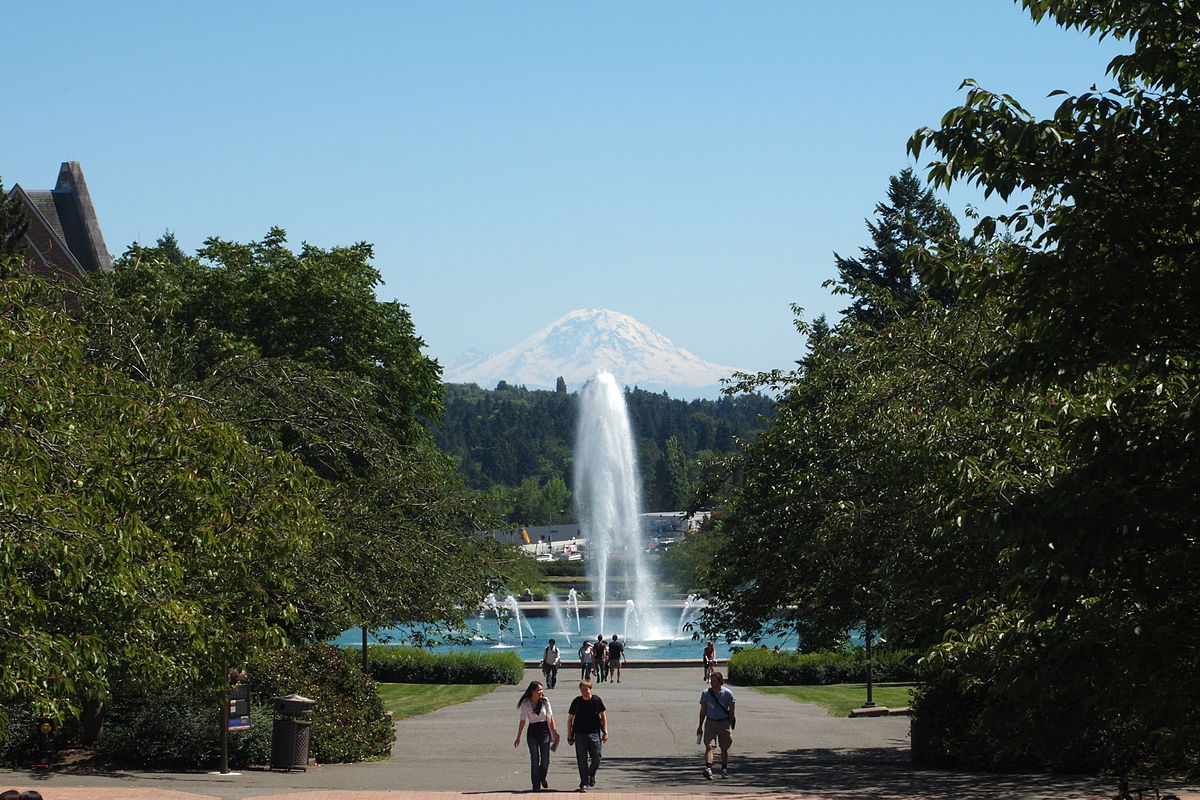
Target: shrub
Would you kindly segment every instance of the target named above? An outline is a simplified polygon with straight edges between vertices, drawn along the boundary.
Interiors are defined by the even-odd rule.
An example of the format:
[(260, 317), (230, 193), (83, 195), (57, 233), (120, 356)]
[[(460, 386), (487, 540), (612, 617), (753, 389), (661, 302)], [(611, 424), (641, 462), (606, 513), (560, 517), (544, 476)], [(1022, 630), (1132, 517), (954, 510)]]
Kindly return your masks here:
[[(394, 728), (380, 701), (376, 684), (366, 676), (337, 648), (322, 643), (289, 648), (254, 659), (248, 666), (251, 683), (251, 730), (229, 734), (230, 765), (265, 764), (269, 762), (274, 697), (295, 693), (315, 700), (309, 756), (323, 763), (351, 762), (388, 756), (394, 739)], [(96, 750), (102, 758), (121, 765), (187, 768), (212, 767), (219, 759), (219, 704), (213, 691), (177, 684), (152, 691), (123, 692), (108, 703), (104, 734)]]
[(580, 560), (571, 561), (569, 560), (558, 560), (549, 562), (538, 562), (544, 575), (548, 577), (586, 577), (587, 573), (586, 569), (587, 562)]
[[(33, 764), (40, 747), (40, 735), (35, 732), (34, 725), (35, 720), (27, 704), (5, 704), (4, 710), (8, 725), (0, 732), (0, 763), (16, 768)], [(52, 738), (55, 742), (60, 741), (62, 737), (57, 734)]]
[(1193, 776), (1198, 773), (1195, 747), (1189, 743), (1186, 750), (1155, 749), (1156, 737), (1167, 733), (1148, 724), (1135, 706), (1121, 713), (1095, 714), (1095, 705), (1087, 703), (1085, 683), (1039, 681), (1036, 693), (969, 679), (957, 670), (947, 669), (929, 675), (915, 694), (912, 706), (911, 743), (913, 761), (927, 767), (1006, 771), (1050, 771), (1094, 774), (1105, 771), (1117, 774), (1176, 773)]
[(503, 684), (514, 685), (522, 681), (524, 674), (524, 663), (515, 652), (493, 653), (478, 653), (456, 649), (446, 653), (433, 653), (418, 648), (375, 646), (369, 648), (368, 655), (371, 674), (378, 682), (468, 684)]
[[(864, 682), (866, 678), (865, 654), (863, 650), (807, 653), (803, 654), (774, 652), (762, 649), (746, 649), (734, 654), (728, 662), (728, 681), (740, 685), (819, 685)], [(872, 679), (878, 682), (909, 682), (919, 680), (918, 655), (915, 651), (899, 650), (880, 650), (872, 653)]]
[(252, 695), (268, 703), (275, 697), (295, 693), (316, 700), (309, 754), (321, 763), (341, 763), (388, 757), (395, 737), (393, 724), (380, 699), (376, 683), (362, 672), (353, 656), (339, 648), (325, 644), (311, 644), (290, 650), (272, 653), (251, 664)]
[[(219, 699), (213, 691), (177, 684), (146, 693), (122, 693), (106, 703), (104, 732), (96, 748), (100, 757), (115, 764), (143, 767), (199, 768), (217, 765), (220, 755), (219, 725), (220, 715)], [(230, 733), (229, 752), (231, 765), (242, 766), (267, 762), (270, 745), (270, 706), (251, 702), (251, 714), (254, 724), (249, 731)]]

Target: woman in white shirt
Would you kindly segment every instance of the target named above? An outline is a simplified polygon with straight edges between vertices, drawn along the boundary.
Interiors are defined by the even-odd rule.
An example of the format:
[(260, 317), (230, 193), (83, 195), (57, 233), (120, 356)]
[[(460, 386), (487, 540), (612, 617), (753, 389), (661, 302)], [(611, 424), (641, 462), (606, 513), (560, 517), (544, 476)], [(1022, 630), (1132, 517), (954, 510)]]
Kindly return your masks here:
[(550, 703), (544, 696), (544, 687), (542, 683), (533, 680), (529, 685), (518, 702), (520, 717), (514, 748), (519, 746), (522, 732), (528, 722), (527, 742), (530, 754), (532, 791), (538, 792), (549, 787), (547, 780), (550, 750), (558, 745), (559, 740)]
[(581, 665), (581, 680), (590, 680), (593, 666), (593, 645), (591, 641), (585, 641), (580, 647), (579, 654)]

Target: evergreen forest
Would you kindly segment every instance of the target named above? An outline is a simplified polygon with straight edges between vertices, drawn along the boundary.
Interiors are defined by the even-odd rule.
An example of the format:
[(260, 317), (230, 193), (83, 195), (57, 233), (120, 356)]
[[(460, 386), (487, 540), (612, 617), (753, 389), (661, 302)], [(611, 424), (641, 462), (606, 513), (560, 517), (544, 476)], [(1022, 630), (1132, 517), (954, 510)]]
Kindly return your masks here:
[[(532, 525), (571, 521), (574, 515), (569, 495), (572, 478), (572, 452), (578, 395), (567, 392), (560, 378), (557, 391), (531, 390), (501, 382), (491, 391), (472, 384), (446, 384), (443, 420), (432, 429), (439, 448), (455, 460), (470, 487), (489, 494), (510, 523)], [(681, 510), (692, 501), (704, 478), (704, 465), (737, 449), (740, 441), (748, 440), (767, 426), (775, 403), (765, 394), (749, 393), (712, 400), (685, 401), (634, 387), (626, 390), (625, 397), (638, 447), (645, 503), (647, 510)]]

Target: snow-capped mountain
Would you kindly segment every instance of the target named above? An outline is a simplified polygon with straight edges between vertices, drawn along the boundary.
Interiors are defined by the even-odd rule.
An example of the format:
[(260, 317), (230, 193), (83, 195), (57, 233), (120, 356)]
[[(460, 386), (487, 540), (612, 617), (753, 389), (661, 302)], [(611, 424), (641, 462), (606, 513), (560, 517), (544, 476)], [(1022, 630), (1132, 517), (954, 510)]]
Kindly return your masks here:
[(570, 390), (575, 390), (603, 368), (611, 372), (621, 384), (656, 391), (664, 391), (676, 398), (715, 397), (719, 388), (719, 380), (733, 373), (736, 369), (709, 362), (674, 344), (670, 339), (631, 317), (614, 311), (582, 309), (573, 311), (504, 352), (482, 359), (476, 351), (445, 369), (444, 380), (453, 383), (474, 383), (489, 389), (501, 381), (530, 388), (554, 388), (558, 377), (563, 377)]

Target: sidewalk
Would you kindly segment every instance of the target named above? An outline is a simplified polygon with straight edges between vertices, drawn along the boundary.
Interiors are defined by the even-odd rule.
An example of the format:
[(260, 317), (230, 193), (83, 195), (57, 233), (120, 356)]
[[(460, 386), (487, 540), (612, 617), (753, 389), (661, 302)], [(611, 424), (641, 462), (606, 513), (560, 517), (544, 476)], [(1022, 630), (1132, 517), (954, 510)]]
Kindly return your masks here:
[[(738, 722), (728, 779), (704, 780), (701, 748), (694, 743), (700, 695), (705, 686), (699, 668), (626, 669), (621, 683), (596, 684), (596, 692), (608, 706), (610, 736), (595, 788), (586, 795), (594, 800), (680, 800), (750, 797), (796, 800), (1011, 800), (1077, 800), (1112, 797), (1116, 786), (1111, 780), (1072, 776), (970, 774), (918, 769), (908, 761), (908, 717), (830, 718), (822, 709), (731, 685), (738, 701)], [(46, 800), (446, 800), (465, 797), (493, 800), (530, 796), (526, 746), (512, 747), (517, 727), (516, 703), (523, 687), (505, 687), (468, 703), (397, 722), (397, 743), (389, 761), (319, 766), (300, 773), (250, 769), (241, 774), (122, 772), (111, 774), (52, 773), (40, 777), (24, 771), (0, 770), (0, 788), (37, 788)], [(536, 794), (541, 799), (574, 797), (578, 779), (572, 752), (564, 742), (551, 758), (549, 781), (554, 792)], [(564, 669), (557, 688), (548, 692), (561, 732), (565, 734), (567, 708), (576, 691), (577, 673)], [(1193, 788), (1179, 794), (1200, 800), (1200, 792)], [(539, 679), (541, 674), (529, 669), (525, 681)]]

